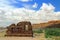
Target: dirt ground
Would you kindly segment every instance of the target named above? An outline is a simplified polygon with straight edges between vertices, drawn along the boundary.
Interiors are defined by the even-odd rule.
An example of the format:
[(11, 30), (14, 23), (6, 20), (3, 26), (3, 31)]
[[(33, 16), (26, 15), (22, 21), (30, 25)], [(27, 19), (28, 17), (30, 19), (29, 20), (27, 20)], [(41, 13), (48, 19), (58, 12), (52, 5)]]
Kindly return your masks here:
[(4, 31), (0, 31), (0, 40), (46, 40), (45, 35), (44, 37), (44, 33), (40, 33), (40, 34), (35, 33), (34, 32), (33, 37), (5, 37), (4, 35), (6, 34), (5, 29)]
[(43, 33), (41, 34), (38, 36), (38, 35), (34, 37), (0, 37), (0, 40), (46, 40), (46, 38), (45, 38)]
[(46, 40), (43, 38), (38, 38), (26, 37), (3, 37), (5, 38), (0, 38), (0, 40)]

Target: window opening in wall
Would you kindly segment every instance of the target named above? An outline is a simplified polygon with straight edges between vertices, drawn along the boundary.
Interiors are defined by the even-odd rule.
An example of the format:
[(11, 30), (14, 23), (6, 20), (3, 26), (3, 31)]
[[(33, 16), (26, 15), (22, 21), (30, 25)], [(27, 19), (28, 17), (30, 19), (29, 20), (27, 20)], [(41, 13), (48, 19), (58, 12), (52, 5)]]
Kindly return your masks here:
[(28, 25), (25, 25), (25, 30), (28, 31)]

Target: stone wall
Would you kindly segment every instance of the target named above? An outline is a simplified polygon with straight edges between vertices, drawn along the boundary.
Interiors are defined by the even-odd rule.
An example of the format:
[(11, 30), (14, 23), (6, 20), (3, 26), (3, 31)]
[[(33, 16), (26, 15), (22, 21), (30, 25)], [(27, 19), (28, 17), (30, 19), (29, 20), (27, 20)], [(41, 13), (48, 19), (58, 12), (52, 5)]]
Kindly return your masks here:
[(32, 26), (30, 22), (24, 21), (22, 22), (20, 22), (15, 25), (16, 24), (12, 24), (8, 27), (7, 28), (6, 36), (31, 36), (32, 38), (33, 35)]

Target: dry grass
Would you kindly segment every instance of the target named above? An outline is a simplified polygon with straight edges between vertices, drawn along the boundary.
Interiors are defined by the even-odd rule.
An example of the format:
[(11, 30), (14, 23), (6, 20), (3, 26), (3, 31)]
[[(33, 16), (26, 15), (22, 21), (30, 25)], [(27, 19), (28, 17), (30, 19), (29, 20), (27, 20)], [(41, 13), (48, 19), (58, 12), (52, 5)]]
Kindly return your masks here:
[(4, 37), (4, 36), (6, 33), (6, 29), (2, 30), (0, 30), (0, 37)]

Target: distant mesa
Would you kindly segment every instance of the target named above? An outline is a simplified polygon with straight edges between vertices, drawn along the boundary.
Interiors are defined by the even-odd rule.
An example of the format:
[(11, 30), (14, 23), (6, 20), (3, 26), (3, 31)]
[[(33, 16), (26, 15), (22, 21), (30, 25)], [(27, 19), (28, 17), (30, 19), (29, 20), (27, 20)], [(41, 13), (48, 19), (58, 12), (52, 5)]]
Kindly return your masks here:
[(60, 20), (51, 20), (53, 21), (49, 21), (45, 23), (34, 24), (32, 25), (34, 29), (39, 28), (60, 28)]

